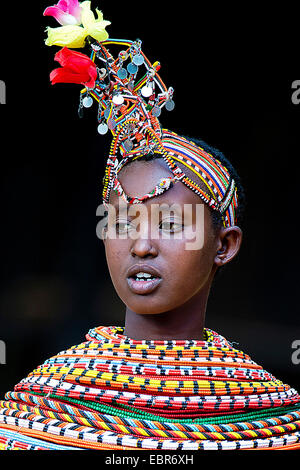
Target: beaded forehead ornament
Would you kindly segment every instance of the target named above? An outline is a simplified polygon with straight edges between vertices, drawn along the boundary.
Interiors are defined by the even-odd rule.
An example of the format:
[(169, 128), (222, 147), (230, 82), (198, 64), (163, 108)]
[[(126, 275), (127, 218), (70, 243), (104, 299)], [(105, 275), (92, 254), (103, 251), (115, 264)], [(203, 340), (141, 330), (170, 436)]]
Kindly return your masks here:
[[(45, 44), (64, 46), (54, 57), (63, 67), (54, 70), (50, 75), (52, 84), (62, 82), (80, 83), (85, 85), (80, 94), (79, 115), (82, 116), (84, 108), (89, 108), (96, 102), (98, 106), (98, 132), (102, 135), (110, 131), (113, 137), (103, 180), (103, 204), (107, 207), (112, 190), (128, 204), (141, 203), (152, 197), (161, 195), (179, 181), (197, 194), (207, 205), (221, 214), (224, 227), (235, 226), (238, 201), (236, 184), (224, 165), (210, 154), (192, 142), (168, 130), (162, 129), (158, 118), (163, 107), (170, 112), (174, 107), (173, 88), (167, 88), (158, 73), (160, 66), (159, 62), (151, 63), (141, 49), (142, 42), (138, 40), (134, 41), (114, 39), (109, 39), (105, 27), (109, 22), (103, 20), (102, 13), (97, 10), (97, 21), (90, 9), (90, 2), (78, 3), (78, 0), (62, 0), (54, 7), (48, 8), (43, 14), (55, 16), (64, 26), (54, 29), (48, 27), (48, 38)], [(173, 176), (162, 178), (151, 192), (141, 197), (132, 197), (126, 194), (118, 178), (119, 171), (129, 162), (145, 155), (156, 153), (166, 161)], [(193, 171), (202, 182), (202, 187), (187, 177), (177, 162)], [(89, 44), (91, 51), (90, 57), (69, 49), (65, 46), (79, 48)], [(114, 57), (110, 51), (111, 46), (117, 46), (122, 49)], [(59, 8), (63, 11), (59, 17), (57, 12)]]

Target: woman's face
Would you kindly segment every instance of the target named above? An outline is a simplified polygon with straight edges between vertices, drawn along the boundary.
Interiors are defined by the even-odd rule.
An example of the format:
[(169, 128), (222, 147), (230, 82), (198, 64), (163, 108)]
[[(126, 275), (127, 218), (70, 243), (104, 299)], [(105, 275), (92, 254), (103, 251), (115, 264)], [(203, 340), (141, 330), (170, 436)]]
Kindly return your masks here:
[[(130, 205), (133, 213), (127, 211), (128, 206), (112, 191), (110, 197), (110, 207), (115, 206), (115, 220), (111, 215), (110, 208), (108, 222), (108, 236), (104, 242), (107, 262), (112, 281), (118, 295), (127, 307), (137, 314), (156, 314), (169, 311), (182, 305), (210, 285), (216, 268), (214, 261), (217, 250), (217, 240), (216, 233), (212, 226), (210, 211), (200, 198), (182, 183), (178, 183), (161, 195), (151, 198), (140, 204)], [(123, 168), (118, 176), (119, 180), (127, 195), (140, 197), (151, 191), (161, 178), (172, 175), (163, 159), (156, 159), (148, 162), (136, 161)], [(154, 281), (135, 281), (136, 273), (130, 278), (130, 269), (137, 265), (137, 271), (144, 272), (154, 270), (158, 279)], [(162, 211), (162, 207), (167, 208), (173, 205), (177, 212)]]

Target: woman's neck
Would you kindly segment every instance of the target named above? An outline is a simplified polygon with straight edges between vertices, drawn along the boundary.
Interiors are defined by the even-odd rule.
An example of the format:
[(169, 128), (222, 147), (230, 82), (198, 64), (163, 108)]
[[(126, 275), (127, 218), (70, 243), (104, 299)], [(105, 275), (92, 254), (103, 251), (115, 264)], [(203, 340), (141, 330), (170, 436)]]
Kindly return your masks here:
[(127, 307), (126, 311), (124, 335), (136, 340), (189, 340), (194, 339), (199, 340), (203, 340), (203, 333), (207, 300), (207, 296), (200, 295), (192, 298), (187, 302), (179, 307), (166, 312), (154, 314), (138, 314), (134, 312)]

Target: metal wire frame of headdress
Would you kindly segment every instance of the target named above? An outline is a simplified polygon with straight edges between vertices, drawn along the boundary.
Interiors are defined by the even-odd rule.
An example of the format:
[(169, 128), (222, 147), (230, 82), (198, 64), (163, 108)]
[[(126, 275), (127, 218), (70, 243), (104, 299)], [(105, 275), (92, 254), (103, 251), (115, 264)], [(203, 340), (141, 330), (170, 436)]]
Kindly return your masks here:
[[(237, 192), (235, 182), (224, 167), (214, 157), (185, 139), (161, 128), (158, 118), (163, 107), (170, 111), (174, 108), (173, 88), (167, 88), (158, 73), (160, 66), (159, 62), (151, 63), (142, 51), (140, 40), (132, 41), (126, 40), (110, 39), (102, 42), (93, 40), (91, 58), (94, 63), (97, 59), (103, 67), (97, 68), (98, 77), (93, 89), (84, 88), (80, 94), (79, 114), (82, 115), (83, 108), (92, 106), (94, 100), (98, 101), (98, 132), (103, 135), (110, 130), (113, 136), (109, 155), (106, 164), (102, 193), (104, 205), (108, 204), (111, 190), (115, 191), (123, 200), (130, 204), (139, 203), (165, 192), (176, 182), (180, 181), (197, 194), (207, 205), (221, 213), (224, 226), (234, 225), (237, 205)], [(141, 197), (130, 197), (124, 191), (117, 177), (120, 170), (129, 162), (149, 153), (158, 153), (164, 158), (173, 176), (162, 178), (151, 192)], [(205, 190), (185, 175), (184, 171), (177, 165), (176, 160), (192, 170), (202, 181), (206, 187)], [(116, 59), (110, 52), (108, 46), (123, 46)], [(144, 67), (144, 73), (140, 73)]]

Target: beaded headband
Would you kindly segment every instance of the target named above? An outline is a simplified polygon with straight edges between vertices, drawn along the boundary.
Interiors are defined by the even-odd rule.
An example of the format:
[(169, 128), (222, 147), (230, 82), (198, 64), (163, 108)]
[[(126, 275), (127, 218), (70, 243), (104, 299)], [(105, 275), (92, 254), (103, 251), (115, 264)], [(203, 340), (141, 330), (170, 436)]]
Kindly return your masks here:
[[(58, 28), (48, 28), (47, 45), (64, 46), (54, 57), (62, 67), (52, 71), (50, 77), (51, 83), (77, 83), (86, 86), (80, 91), (79, 108), (79, 115), (82, 116), (84, 108), (90, 108), (94, 102), (98, 103), (98, 132), (102, 135), (110, 131), (113, 137), (103, 180), (103, 204), (108, 206), (111, 189), (128, 204), (141, 203), (148, 199), (162, 194), (180, 181), (193, 191), (209, 206), (220, 213), (225, 227), (235, 226), (238, 201), (236, 184), (223, 164), (192, 142), (170, 131), (162, 129), (158, 118), (163, 107), (170, 112), (174, 107), (173, 88), (167, 88), (158, 73), (160, 66), (159, 62), (151, 63), (141, 49), (141, 41), (109, 39), (105, 27), (110, 23), (104, 20), (101, 12), (97, 10), (97, 20), (91, 10), (89, 0), (78, 4), (78, 0), (60, 0), (57, 5), (46, 9), (44, 15), (52, 15), (63, 25)], [(162, 178), (151, 192), (141, 197), (131, 197), (126, 194), (117, 177), (120, 170), (129, 162), (151, 153), (159, 154), (166, 162), (173, 175)], [(197, 175), (204, 185), (204, 189), (187, 177), (177, 162), (188, 168)], [(68, 48), (81, 48), (89, 44), (91, 51), (90, 57)], [(108, 49), (112, 46), (122, 47), (121, 51), (114, 57)]]

